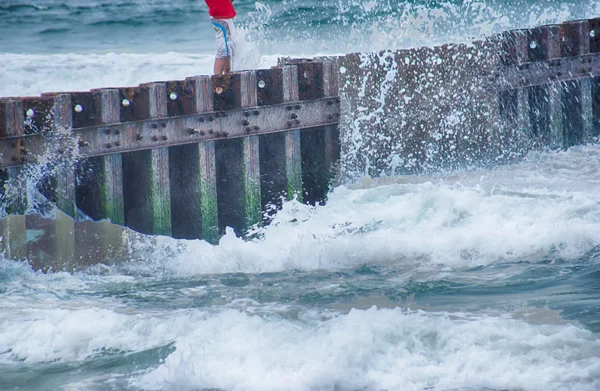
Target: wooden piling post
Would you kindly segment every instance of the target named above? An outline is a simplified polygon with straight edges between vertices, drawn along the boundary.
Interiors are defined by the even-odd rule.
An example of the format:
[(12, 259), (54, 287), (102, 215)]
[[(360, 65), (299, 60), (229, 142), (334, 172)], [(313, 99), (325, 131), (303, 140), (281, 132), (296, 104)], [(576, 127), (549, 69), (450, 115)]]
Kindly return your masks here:
[(44, 269), (51, 265), (71, 265), (75, 257), (74, 219), (76, 215), (76, 186), (74, 153), (76, 140), (72, 138), (73, 114), (73, 107), (71, 94), (44, 94), (40, 100), (32, 100), (26, 108), (26, 115), (31, 120), (25, 124), (30, 127), (30, 132), (49, 132), (48, 137), (52, 138), (53, 149), (46, 151), (53, 165), (47, 185), (43, 190), (46, 196), (57, 205), (58, 211), (52, 219), (45, 218), (39, 215), (26, 215), (26, 230), (42, 234), (34, 240), (28, 241), (28, 257), (34, 268)]
[[(147, 234), (172, 235), (169, 171), (169, 148), (163, 147), (148, 150), (126, 153), (122, 155), (123, 165), (125, 224), (136, 231)], [(121, 90), (121, 120), (137, 120), (155, 118), (163, 118), (167, 116), (167, 98), (166, 85), (162, 83), (151, 83), (135, 88)], [(168, 136), (161, 134), (163, 128), (156, 123), (156, 133), (153, 137), (157, 140)]]
[[(227, 226), (234, 228), (240, 232), (262, 221), (259, 146), (259, 136), (253, 135), (238, 139), (217, 141), (215, 146), (216, 152), (216, 163), (219, 222), (219, 228), (222, 233)], [(214, 109), (218, 112), (235, 108), (251, 108), (257, 106), (257, 84), (255, 71), (247, 71), (220, 76), (213, 76)], [(261, 114), (257, 111), (248, 110), (248, 119), (249, 123), (254, 115)], [(222, 129), (221, 134), (227, 134), (229, 129)], [(249, 127), (244, 124), (238, 125)]]
[[(258, 106), (290, 103), (286, 108), (286, 116), (289, 130), (284, 132), (264, 135), (260, 136), (260, 164), (262, 209), (273, 213), (275, 208), (281, 208), (282, 198), (289, 200), (296, 198), (299, 202), (303, 201), (302, 182), (302, 171), (300, 130), (293, 128), (301, 123), (300, 105), (291, 103), (299, 101), (298, 78), (296, 66), (283, 66), (265, 70), (257, 70)], [(247, 124), (251, 126), (250, 120)]]
[[(592, 108), (592, 85), (593, 81), (591, 77), (561, 83), (564, 135), (564, 147), (568, 147), (582, 143), (587, 138), (592, 134), (593, 121)], [(590, 30), (588, 21), (576, 21), (565, 23), (561, 25), (561, 57), (569, 57), (585, 55), (590, 53)]]
[[(77, 205), (86, 214), (95, 220), (109, 219), (114, 224), (124, 225), (123, 172), (122, 158), (120, 154), (111, 154), (102, 156), (89, 158), (79, 163), (78, 172)], [(120, 97), (118, 89), (102, 89), (84, 93), (72, 94), (75, 110), (74, 115), (74, 129), (88, 126), (116, 124), (120, 122)], [(122, 142), (121, 135), (108, 128), (99, 130), (98, 137), (105, 140), (109, 138), (116, 143)]]
[[(2, 170), (2, 175), (4, 178), (4, 193), (3, 201), (6, 206), (6, 214), (25, 214), (27, 206), (27, 179), (23, 174), (23, 167), (14, 167)], [(24, 134), (24, 113), (22, 100), (0, 100), (0, 137), (5, 137), (20, 136)], [(23, 151), (19, 142), (14, 145), (15, 152), (13, 159), (18, 160), (23, 158)]]
[[(330, 187), (334, 165), (339, 159), (340, 153), (339, 130), (338, 125), (333, 125), (303, 130), (301, 134), (301, 145), (302, 175), (304, 202), (314, 205), (325, 201)], [(331, 106), (339, 104), (337, 85), (337, 73), (340, 69), (333, 70), (333, 61), (323, 58), (321, 62), (298, 63), (298, 80), (301, 104), (303, 100), (325, 98), (331, 97), (327, 104)], [(336, 122), (339, 118), (339, 113), (329, 119)]]
[[(216, 243), (219, 237), (218, 224), (217, 191), (215, 141), (211, 140), (198, 143), (172, 147), (170, 149), (171, 203), (173, 234), (174, 238), (191, 239), (203, 239), (211, 243)], [(199, 113), (207, 113), (213, 111), (213, 99), (212, 80), (210, 76), (191, 77), (182, 83), (168, 83), (169, 106), (168, 111), (169, 116)], [(193, 128), (188, 132), (194, 132)]]
[[(13, 260), (21, 260), (27, 257), (26, 234), (26, 220), (24, 215), (27, 207), (27, 179), (23, 173), (22, 167), (14, 167), (2, 170), (1, 174), (4, 178), (2, 201), (6, 204), (6, 216), (0, 219), (0, 249), (5, 258)], [(22, 102), (18, 100), (0, 100), (0, 137), (7, 137), (23, 135), (24, 131), (24, 114)], [(14, 147), (19, 149), (19, 144)]]
[(58, 208), (72, 218), (76, 218), (76, 192), (75, 163), (72, 152), (75, 147), (75, 140), (71, 139), (71, 135), (73, 123), (73, 108), (71, 94), (58, 94), (53, 97), (52, 118), (52, 129), (53, 135), (56, 139), (58, 151), (48, 151), (48, 153), (62, 155), (65, 157), (56, 156), (56, 168), (52, 174), (51, 181), (53, 185), (51, 197)]

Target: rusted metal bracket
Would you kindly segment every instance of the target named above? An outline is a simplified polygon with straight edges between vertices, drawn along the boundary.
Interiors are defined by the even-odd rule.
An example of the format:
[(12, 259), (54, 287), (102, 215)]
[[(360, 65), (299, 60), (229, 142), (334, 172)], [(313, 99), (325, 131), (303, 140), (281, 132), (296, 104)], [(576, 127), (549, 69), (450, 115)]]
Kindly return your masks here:
[(39, 162), (43, 159), (60, 160), (60, 155), (66, 158), (96, 156), (178, 145), (196, 143), (218, 139), (232, 138), (332, 125), (338, 124), (340, 115), (340, 98), (333, 97), (314, 100), (217, 112), (212, 112), (115, 124), (36, 134), (10, 137), (0, 139), (0, 168), (4, 168)]

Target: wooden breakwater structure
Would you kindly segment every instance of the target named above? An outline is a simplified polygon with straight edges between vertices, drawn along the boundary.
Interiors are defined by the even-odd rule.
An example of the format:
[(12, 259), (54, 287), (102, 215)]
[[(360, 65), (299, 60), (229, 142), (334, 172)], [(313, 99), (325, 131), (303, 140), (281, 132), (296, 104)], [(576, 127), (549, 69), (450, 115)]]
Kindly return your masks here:
[(533, 148), (563, 148), (593, 140), (600, 135), (600, 40), (600, 18), (505, 32), (471, 43), (310, 59), (281, 59), (277, 67), (233, 73), (225, 76), (199, 76), (180, 81), (156, 82), (133, 87), (0, 99), (0, 166), (5, 183), (4, 205), (11, 217), (2, 224), (5, 253), (12, 258), (40, 259), (39, 263), (86, 259), (89, 264), (117, 257), (103, 238), (119, 236), (96, 226), (78, 229), (78, 223), (65, 216), (50, 221), (36, 216), (21, 216), (28, 203), (28, 166), (51, 167), (36, 185), (67, 216), (75, 217), (78, 210), (95, 220), (107, 219), (141, 233), (168, 235), (177, 238), (199, 238), (215, 242), (228, 225), (241, 231), (263, 220), (263, 214), (284, 197), (314, 203), (325, 199), (335, 162), (340, 160), (343, 175), (405, 175), (515, 161)]
[[(90, 247), (90, 236), (102, 237), (102, 233), (76, 232), (74, 219), (79, 210), (94, 220), (106, 219), (141, 233), (215, 242), (228, 226), (241, 231), (263, 221), (263, 212), (280, 203), (282, 198), (314, 203), (325, 200), (331, 178), (331, 165), (339, 159), (338, 129), (340, 101), (333, 91), (332, 67), (324, 64), (299, 64), (260, 70), (238, 72), (222, 76), (199, 76), (180, 81), (156, 82), (129, 88), (113, 88), (79, 92), (43, 94), (39, 97), (1, 98), (0, 103), (0, 165), (5, 183), (5, 206), (9, 214), (17, 216), (5, 223), (4, 238), (11, 257), (38, 258), (42, 252), (46, 261), (79, 259), (77, 246), (83, 241)], [(42, 219), (37, 216), (21, 216), (26, 210), (30, 179), (24, 170), (35, 165), (52, 168), (34, 185), (65, 214), (72, 218)], [(29, 240), (30, 232), (45, 231), (43, 251)]]
[(510, 162), (520, 158), (533, 148), (562, 148), (597, 140), (600, 132), (600, 18), (504, 32), (470, 43), (372, 53), (355, 53), (332, 58), (338, 73), (343, 116), (341, 123), (342, 166), (346, 177), (419, 174)]

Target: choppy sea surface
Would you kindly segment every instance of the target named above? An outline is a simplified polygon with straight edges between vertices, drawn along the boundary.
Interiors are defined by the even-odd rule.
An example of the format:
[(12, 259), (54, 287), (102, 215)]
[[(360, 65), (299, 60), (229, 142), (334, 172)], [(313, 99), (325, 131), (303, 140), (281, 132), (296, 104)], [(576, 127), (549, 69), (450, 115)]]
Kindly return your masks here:
[[(159, 237), (134, 245), (129, 261), (109, 266), (98, 265), (75, 272), (38, 273), (23, 262), (0, 259), (0, 390), (317, 390), (600, 391), (600, 145), (586, 145), (563, 151), (531, 152), (523, 162), (495, 168), (421, 176), (364, 180), (334, 187), (326, 205), (314, 207), (287, 201), (268, 227), (258, 228), (250, 240), (239, 238), (230, 230), (217, 245)], [(214, 40), (203, 0), (3, 0), (0, 6), (0, 97), (127, 85), (211, 73)], [(239, 69), (272, 65), (280, 55), (304, 56), (420, 46), (475, 39), (497, 31), (600, 15), (599, 1), (454, 1), (243, 1), (236, 1), (241, 53)]]

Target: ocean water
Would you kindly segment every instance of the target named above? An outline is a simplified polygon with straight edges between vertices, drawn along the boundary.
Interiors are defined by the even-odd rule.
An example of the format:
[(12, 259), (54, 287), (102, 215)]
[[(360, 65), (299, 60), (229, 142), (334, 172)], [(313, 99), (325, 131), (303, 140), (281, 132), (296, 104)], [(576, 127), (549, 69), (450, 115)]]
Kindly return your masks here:
[[(0, 390), (182, 390), (267, 391), (271, 390), (400, 391), (596, 391), (600, 389), (600, 145), (586, 145), (563, 151), (532, 152), (520, 163), (488, 169), (391, 178), (368, 178), (334, 187), (326, 205), (313, 207), (293, 201), (285, 203), (268, 227), (257, 228), (250, 239), (237, 238), (231, 229), (217, 244), (157, 237), (133, 244), (128, 262), (90, 267), (76, 272), (39, 273), (23, 262), (0, 259)], [(203, 0), (3, 0), (0, 6), (0, 97), (126, 85), (211, 73), (213, 37)], [(241, 53), (237, 68), (268, 67), (281, 55), (304, 56), (420, 46), (475, 39), (502, 30), (600, 15), (600, 2), (592, 1), (463, 1), (270, 1), (236, 1)]]

